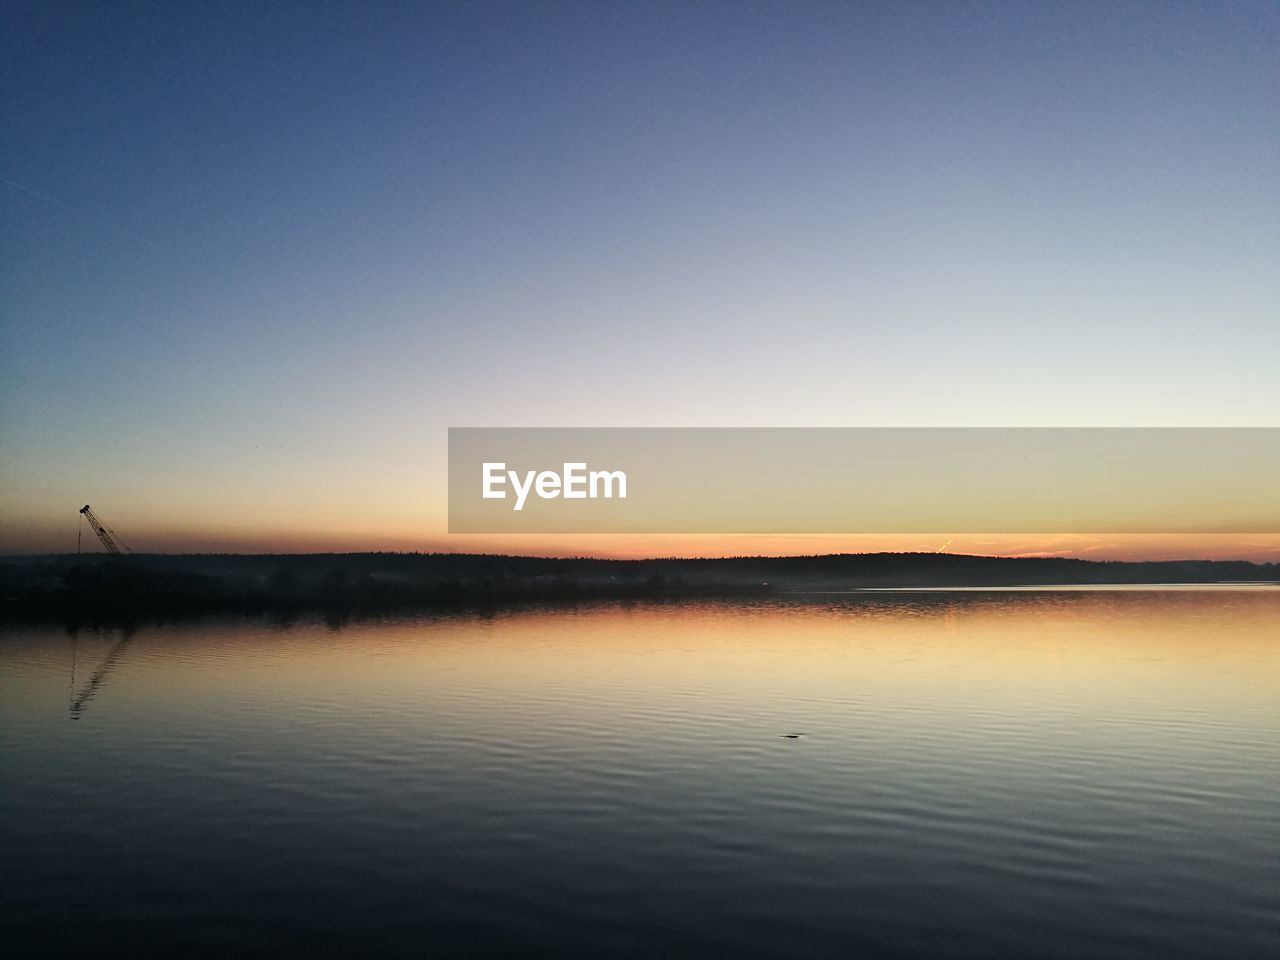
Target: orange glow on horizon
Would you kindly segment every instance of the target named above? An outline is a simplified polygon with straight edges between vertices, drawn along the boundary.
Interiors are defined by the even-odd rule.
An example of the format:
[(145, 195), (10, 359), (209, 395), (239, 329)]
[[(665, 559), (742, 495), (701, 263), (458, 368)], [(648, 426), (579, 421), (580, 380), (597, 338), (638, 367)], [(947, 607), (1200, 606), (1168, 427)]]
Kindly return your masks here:
[[(948, 535), (748, 535), (744, 534), (690, 535), (619, 534), (607, 535), (459, 535), (379, 525), (360, 530), (348, 524), (330, 523), (325, 530), (258, 526), (167, 527), (112, 514), (111, 522), (135, 553), (345, 553), (372, 552), (472, 553), (617, 559), (782, 556), (848, 553), (910, 552), (1019, 557), (1061, 556), (1100, 560), (1149, 560), (1204, 559), (1280, 562), (1280, 535), (1141, 534), (1105, 535), (1058, 534)], [(33, 554), (76, 552), (76, 525), (0, 526), (0, 553)], [(85, 551), (96, 554), (101, 549), (90, 533), (82, 541)]]

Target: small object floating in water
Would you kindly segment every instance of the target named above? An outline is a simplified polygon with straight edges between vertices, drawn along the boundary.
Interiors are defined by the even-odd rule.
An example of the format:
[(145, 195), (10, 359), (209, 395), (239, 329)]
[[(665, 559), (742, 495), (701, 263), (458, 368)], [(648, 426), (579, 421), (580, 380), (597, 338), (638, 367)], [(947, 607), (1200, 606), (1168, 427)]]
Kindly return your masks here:
[(780, 738), (787, 739), (796, 739), (801, 738), (805, 734), (795, 733), (788, 734), (780, 735)]

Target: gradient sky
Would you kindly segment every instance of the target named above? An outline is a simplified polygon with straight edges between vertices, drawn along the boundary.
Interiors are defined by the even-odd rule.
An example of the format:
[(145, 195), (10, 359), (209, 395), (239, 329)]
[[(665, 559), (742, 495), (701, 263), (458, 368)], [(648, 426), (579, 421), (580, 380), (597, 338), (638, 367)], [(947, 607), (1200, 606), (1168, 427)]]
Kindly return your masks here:
[[(792, 541), (455, 539), (444, 534), (447, 426), (1280, 426), (1280, 5), (1273, 3), (475, 3), (7, 4), (0, 39), (0, 550), (73, 550), (78, 506), (89, 501), (135, 549), (487, 549), (600, 553), (791, 552)], [(1280, 557), (1280, 539), (1082, 544), (1046, 536), (994, 542), (986, 551)], [(819, 549), (939, 546), (885, 537), (824, 543)]]

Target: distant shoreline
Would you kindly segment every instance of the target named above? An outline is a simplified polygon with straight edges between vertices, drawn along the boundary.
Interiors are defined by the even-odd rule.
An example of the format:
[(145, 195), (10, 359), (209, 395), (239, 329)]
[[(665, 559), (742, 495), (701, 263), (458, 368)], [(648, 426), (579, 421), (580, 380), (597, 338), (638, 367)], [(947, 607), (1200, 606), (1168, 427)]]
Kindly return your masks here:
[(365, 553), (256, 555), (214, 554), (104, 556), (56, 555), (0, 558), (0, 614), (15, 616), (140, 616), (197, 613), (348, 609), (364, 611), (474, 607), (513, 603), (767, 597), (799, 592), (1080, 588), (1204, 584), (1263, 584), (1280, 582), (1280, 564), (1243, 561), (1094, 561), (1070, 558), (1017, 558), (927, 553), (886, 553), (772, 557), (628, 560), (530, 557), (478, 554), (405, 554)]

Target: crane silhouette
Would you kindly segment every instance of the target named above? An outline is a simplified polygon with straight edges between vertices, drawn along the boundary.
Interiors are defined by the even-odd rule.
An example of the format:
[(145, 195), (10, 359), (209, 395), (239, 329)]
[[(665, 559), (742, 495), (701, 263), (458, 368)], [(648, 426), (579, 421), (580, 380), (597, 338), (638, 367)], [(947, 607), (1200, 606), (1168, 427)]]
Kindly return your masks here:
[[(105, 548), (110, 554), (120, 556), (129, 552), (120, 537), (104, 525), (92, 510), (89, 504), (85, 504), (79, 512), (87, 521)], [(78, 534), (78, 554), (80, 545)]]

